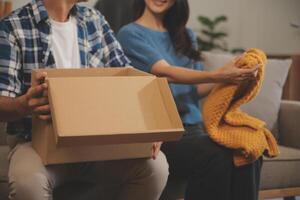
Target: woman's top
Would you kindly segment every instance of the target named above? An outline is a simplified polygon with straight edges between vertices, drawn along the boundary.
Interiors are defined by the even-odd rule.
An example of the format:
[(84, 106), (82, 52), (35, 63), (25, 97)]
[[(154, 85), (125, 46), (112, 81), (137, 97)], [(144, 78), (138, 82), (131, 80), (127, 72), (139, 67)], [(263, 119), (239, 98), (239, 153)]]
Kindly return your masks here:
[[(119, 32), (117, 37), (125, 53), (132, 62), (132, 66), (140, 70), (150, 73), (152, 67), (157, 61), (164, 60), (168, 62), (172, 66), (178, 66), (190, 69), (202, 70), (202, 65), (183, 55), (176, 53), (171, 41), (171, 39), (168, 32), (161, 32), (150, 29), (136, 23), (130, 23), (122, 28)], [(170, 87), (183, 123), (188, 125), (197, 124), (202, 122), (202, 117), (199, 108), (199, 99), (196, 86), (188, 84), (175, 84), (171, 83)], [(195, 34), (188, 28), (188, 32), (191, 38), (194, 48), (198, 48)]]

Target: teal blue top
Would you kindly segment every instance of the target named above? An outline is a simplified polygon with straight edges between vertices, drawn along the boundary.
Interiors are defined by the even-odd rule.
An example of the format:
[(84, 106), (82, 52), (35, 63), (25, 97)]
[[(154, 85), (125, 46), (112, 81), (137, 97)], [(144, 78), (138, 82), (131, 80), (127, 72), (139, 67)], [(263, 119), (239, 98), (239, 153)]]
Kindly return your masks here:
[[(186, 68), (198, 70), (202, 70), (202, 66), (199, 62), (195, 62), (187, 57), (176, 53), (171, 42), (168, 32), (159, 32), (134, 23), (124, 26), (118, 33), (117, 37), (126, 55), (131, 61), (132, 66), (149, 73), (151, 72), (151, 67), (158, 61), (163, 59), (173, 66), (180, 66)], [(179, 84), (169, 84), (178, 109), (179, 113), (184, 124), (197, 124), (202, 122), (202, 118), (198, 103), (199, 99), (195, 85)], [(196, 36), (189, 28), (188, 31), (192, 40), (194, 47), (197, 48)]]

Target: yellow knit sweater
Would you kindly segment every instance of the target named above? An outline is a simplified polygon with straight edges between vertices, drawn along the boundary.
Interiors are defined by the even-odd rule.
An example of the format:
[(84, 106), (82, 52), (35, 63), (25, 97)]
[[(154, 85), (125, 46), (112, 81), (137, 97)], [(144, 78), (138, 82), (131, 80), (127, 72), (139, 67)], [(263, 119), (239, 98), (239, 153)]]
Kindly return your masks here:
[(265, 65), (267, 60), (265, 53), (258, 49), (249, 49), (236, 63), (238, 67), (251, 68), (259, 64), (260, 64), (256, 80), (250, 82), (246, 85), (240, 84), (219, 84), (216, 86), (208, 97), (203, 107), (203, 114), (205, 126), (210, 137), (217, 143), (226, 147), (234, 150), (234, 162), (236, 166), (240, 166), (248, 164), (255, 161), (264, 154), (269, 157), (277, 156), (279, 153), (278, 147), (276, 141), (270, 131), (265, 128), (265, 123), (255, 118), (248, 115), (240, 110), (240, 106), (248, 102), (254, 98), (260, 89), (263, 81)]

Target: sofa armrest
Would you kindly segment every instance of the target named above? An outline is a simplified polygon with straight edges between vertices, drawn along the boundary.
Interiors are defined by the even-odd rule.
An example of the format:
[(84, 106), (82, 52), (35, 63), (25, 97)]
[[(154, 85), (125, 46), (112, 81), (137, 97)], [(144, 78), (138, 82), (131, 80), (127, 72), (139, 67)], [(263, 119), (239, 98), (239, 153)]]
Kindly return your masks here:
[(285, 146), (292, 147), (300, 149), (300, 142), (299, 144), (300, 138), (300, 102), (298, 101), (287, 101), (285, 100), (281, 102), (281, 105), (279, 115), (279, 130), (280, 134), (279, 139), (281, 144)]

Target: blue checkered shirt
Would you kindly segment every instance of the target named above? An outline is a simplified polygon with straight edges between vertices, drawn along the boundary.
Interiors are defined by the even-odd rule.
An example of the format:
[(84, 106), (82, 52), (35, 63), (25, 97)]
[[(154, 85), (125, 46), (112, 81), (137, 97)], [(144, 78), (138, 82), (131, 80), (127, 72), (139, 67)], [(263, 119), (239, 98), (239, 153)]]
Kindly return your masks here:
[[(54, 57), (51, 51), (51, 44), (50, 40), (51, 28), (49, 17), (42, 0), (33, 0), (32, 2), (17, 10), (0, 22), (0, 96), (10, 97), (14, 98), (25, 94), (30, 86), (31, 80), (31, 70), (39, 68), (56, 68)], [(70, 15), (74, 16), (77, 21), (77, 27), (81, 66), (82, 68), (95, 67), (107, 67), (128, 66), (130, 62), (123, 52), (121, 47), (115, 38), (113, 33), (108, 24), (100, 13), (94, 9), (79, 5), (75, 5), (71, 10)], [(29, 140), (31, 136), (31, 117), (29, 116), (16, 122), (9, 123), (7, 131), (10, 134), (14, 134)]]

